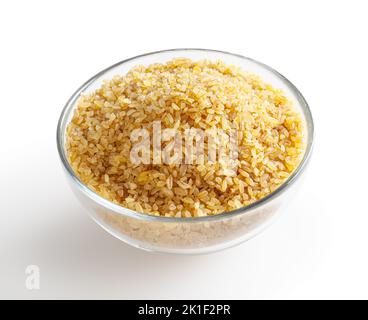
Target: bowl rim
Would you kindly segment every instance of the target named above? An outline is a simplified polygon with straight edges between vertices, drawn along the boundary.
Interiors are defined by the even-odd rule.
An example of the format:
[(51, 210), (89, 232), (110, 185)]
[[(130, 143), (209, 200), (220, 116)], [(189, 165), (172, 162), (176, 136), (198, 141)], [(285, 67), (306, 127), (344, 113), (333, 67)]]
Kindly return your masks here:
[[(77, 89), (68, 100), (64, 106), (58, 121), (56, 136), (58, 152), (63, 166), (67, 174), (83, 193), (89, 198), (103, 207), (122, 215), (142, 220), (160, 222), (205, 222), (226, 220), (232, 217), (249, 213), (255, 209), (261, 207), (277, 198), (290, 188), (298, 178), (305, 170), (310, 158), (313, 149), (314, 135), (314, 123), (309, 105), (304, 97), (291, 81), (274, 69), (263, 63), (251, 58), (242, 55), (220, 50), (195, 48), (175, 48), (150, 52), (132, 57), (118, 62), (104, 69), (93, 76)], [(81, 93), (107, 72), (116, 67), (133, 60), (143, 57), (162, 53), (175, 52), (181, 52), (185, 53), (187, 51), (194, 51), (218, 53), (244, 59), (256, 64), (270, 72), (276, 76), (288, 87), (291, 92), (297, 96), (304, 116), (306, 126), (307, 136), (306, 146), (303, 157), (298, 166), (285, 182), (272, 192), (259, 200), (247, 206), (235, 210), (229, 211), (214, 215), (201, 217), (191, 217), (187, 218), (156, 216), (150, 215), (132, 210), (112, 202), (104, 198), (84, 184), (75, 174), (67, 158), (64, 142), (65, 131), (70, 113), (73, 111), (75, 104)]]

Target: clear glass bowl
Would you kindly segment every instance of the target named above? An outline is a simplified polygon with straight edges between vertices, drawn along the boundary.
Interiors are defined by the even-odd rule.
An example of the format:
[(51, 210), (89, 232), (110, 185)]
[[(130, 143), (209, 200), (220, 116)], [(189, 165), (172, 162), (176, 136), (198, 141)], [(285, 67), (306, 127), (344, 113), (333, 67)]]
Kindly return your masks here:
[[(296, 190), (311, 154), (314, 128), (311, 113), (306, 101), (296, 87), (288, 80), (276, 71), (264, 64), (240, 55), (213, 50), (199, 49), (174, 49), (145, 54), (128, 59), (115, 64), (97, 74), (80, 87), (67, 102), (59, 119), (57, 131), (57, 144), (60, 157), (67, 176), (73, 191), (81, 202), (88, 210), (92, 218), (107, 231), (116, 237), (133, 246), (150, 251), (186, 254), (196, 254), (213, 252), (230, 247), (250, 239), (268, 226), (290, 200)], [(282, 89), (288, 97), (294, 101), (295, 107), (300, 109), (306, 125), (306, 149), (302, 160), (299, 166), (283, 185), (266, 197), (250, 205), (240, 209), (213, 216), (193, 218), (172, 218), (151, 216), (132, 211), (106, 200), (83, 184), (73, 171), (67, 159), (65, 147), (65, 136), (66, 128), (71, 118), (78, 99), (82, 92), (90, 92), (100, 87), (104, 79), (110, 79), (117, 74), (124, 74), (135, 65), (140, 64), (146, 65), (157, 62), (164, 62), (177, 57), (186, 57), (194, 60), (207, 59), (215, 60), (220, 59), (226, 63), (240, 66), (243, 70), (252, 72), (261, 76), (263, 80), (278, 88)]]

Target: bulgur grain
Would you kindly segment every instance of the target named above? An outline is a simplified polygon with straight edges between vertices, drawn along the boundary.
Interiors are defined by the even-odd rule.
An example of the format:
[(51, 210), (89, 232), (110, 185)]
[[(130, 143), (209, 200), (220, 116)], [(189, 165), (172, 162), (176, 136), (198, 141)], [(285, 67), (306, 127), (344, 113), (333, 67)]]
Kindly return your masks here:
[[(304, 126), (301, 116), (282, 92), (265, 83), (256, 75), (247, 73), (236, 67), (227, 65), (220, 61), (201, 60), (196, 62), (185, 58), (171, 60), (164, 64), (154, 64), (147, 66), (136, 66), (125, 75), (104, 82), (100, 88), (90, 94), (82, 94), (67, 130), (66, 147), (69, 161), (73, 169), (82, 182), (105, 198), (130, 209), (154, 215), (184, 217), (194, 217), (217, 214), (246, 206), (262, 198), (279, 187), (297, 167), (304, 151)], [(133, 130), (145, 128), (151, 132), (153, 122), (161, 120), (162, 129), (169, 128), (183, 132), (189, 128), (204, 129), (218, 128), (227, 132), (233, 126), (237, 131), (238, 156), (235, 169), (220, 159), (212, 162), (204, 155), (204, 163), (182, 164), (135, 164), (130, 159), (131, 142), (130, 137)], [(218, 145), (227, 150), (228, 143), (220, 138)]]

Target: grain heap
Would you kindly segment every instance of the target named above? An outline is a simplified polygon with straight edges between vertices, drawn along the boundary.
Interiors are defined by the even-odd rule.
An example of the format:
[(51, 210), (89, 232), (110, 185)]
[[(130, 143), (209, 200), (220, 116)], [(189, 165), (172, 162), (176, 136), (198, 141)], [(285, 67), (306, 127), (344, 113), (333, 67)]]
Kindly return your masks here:
[[(256, 75), (247, 73), (236, 67), (227, 65), (220, 61), (197, 61), (182, 58), (172, 60), (164, 64), (154, 64), (147, 66), (136, 66), (123, 76), (116, 76), (92, 93), (81, 95), (66, 133), (66, 147), (69, 161), (74, 171), (83, 183), (106, 199), (136, 211), (158, 216), (179, 217), (197, 217), (217, 214), (246, 206), (268, 195), (282, 184), (298, 166), (304, 151), (304, 125), (300, 114), (282, 92), (265, 83)], [(230, 165), (220, 159), (210, 163), (205, 153), (204, 163), (154, 164), (154, 162), (137, 164), (131, 158), (132, 143), (131, 134), (135, 129), (146, 129), (151, 135), (154, 121), (161, 121), (162, 129), (172, 128), (179, 132), (192, 128), (204, 130), (216, 128), (228, 132), (234, 127), (237, 131), (237, 160)], [(171, 141), (166, 141), (161, 147), (167, 146)], [(183, 160), (186, 148), (182, 148)], [(205, 140), (205, 151), (209, 141)], [(222, 144), (227, 150), (228, 144)], [(149, 155), (152, 161), (153, 152)]]

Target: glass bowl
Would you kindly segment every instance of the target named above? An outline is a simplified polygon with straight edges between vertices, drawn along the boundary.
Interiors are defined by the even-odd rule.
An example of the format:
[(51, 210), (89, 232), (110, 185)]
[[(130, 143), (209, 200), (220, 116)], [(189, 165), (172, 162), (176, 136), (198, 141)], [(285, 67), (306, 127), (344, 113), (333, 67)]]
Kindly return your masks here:
[[(135, 247), (151, 251), (184, 254), (198, 254), (218, 251), (241, 243), (251, 238), (266, 228), (290, 201), (300, 182), (311, 154), (314, 130), (312, 117), (308, 104), (296, 87), (288, 80), (276, 71), (264, 64), (249, 58), (239, 55), (215, 50), (199, 49), (172, 49), (140, 55), (117, 63), (95, 75), (78, 89), (67, 102), (60, 116), (57, 129), (57, 147), (64, 168), (72, 189), (80, 201), (87, 209), (93, 219), (108, 232), (123, 241)], [(306, 148), (302, 160), (297, 168), (289, 178), (277, 189), (273, 193), (250, 205), (233, 211), (211, 216), (192, 218), (175, 218), (151, 216), (133, 211), (106, 200), (83, 184), (73, 171), (67, 159), (65, 147), (65, 136), (66, 128), (71, 118), (80, 94), (93, 91), (101, 86), (104, 79), (110, 79), (117, 74), (124, 74), (135, 65), (139, 64), (146, 65), (158, 62), (163, 62), (179, 57), (184, 57), (196, 60), (206, 59), (215, 60), (219, 59), (228, 64), (233, 64), (239, 66), (244, 70), (258, 74), (263, 80), (280, 89), (294, 102), (296, 108), (300, 110), (306, 125)]]

